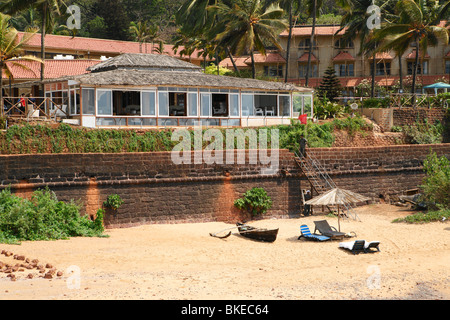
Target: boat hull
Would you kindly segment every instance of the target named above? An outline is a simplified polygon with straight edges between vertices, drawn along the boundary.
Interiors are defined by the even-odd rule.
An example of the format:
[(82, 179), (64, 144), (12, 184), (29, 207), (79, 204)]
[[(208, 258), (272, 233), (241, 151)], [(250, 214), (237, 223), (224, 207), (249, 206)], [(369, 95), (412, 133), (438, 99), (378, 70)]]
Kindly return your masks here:
[(268, 242), (273, 242), (276, 240), (279, 228), (273, 229), (269, 229), (257, 228), (243, 224), (237, 224), (240, 235), (247, 238), (259, 241)]

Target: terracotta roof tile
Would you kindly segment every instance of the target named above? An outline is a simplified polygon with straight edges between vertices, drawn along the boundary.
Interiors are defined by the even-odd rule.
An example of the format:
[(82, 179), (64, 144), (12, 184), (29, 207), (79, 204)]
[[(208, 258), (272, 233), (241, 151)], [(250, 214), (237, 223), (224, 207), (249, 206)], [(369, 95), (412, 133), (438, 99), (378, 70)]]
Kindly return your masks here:
[[(49, 59), (45, 60), (44, 77), (46, 79), (58, 78), (59, 77), (71, 75), (77, 75), (81, 74), (88, 73), (87, 68), (96, 64), (100, 62), (99, 60), (84, 60), (80, 59), (76, 60), (55, 60)], [(9, 64), (12, 71), (13, 76), (15, 80), (32, 79), (39, 79), (40, 77), (41, 64), (39, 62), (31, 61), (21, 61), (20, 63), (24, 65), (31, 70), (24, 69), (20, 67)], [(3, 72), (2, 78), (6, 78)]]
[[(308, 60), (308, 55), (309, 55), (308, 53), (304, 53), (298, 60), (298, 62), (307, 62)], [(313, 62), (317, 62), (318, 60), (313, 53), (312, 55), (311, 53), (311, 61)]]
[[(266, 53), (265, 57), (264, 55), (259, 53), (255, 53), (254, 56), (255, 64), (262, 63), (286, 63), (286, 60), (279, 53), (273, 52), (266, 52)], [(248, 57), (245, 61), (246, 64), (250, 65), (251, 63), (251, 57)]]
[[(90, 52), (91, 54), (98, 53), (103, 54), (108, 56), (113, 55), (118, 55), (122, 53), (140, 53), (140, 46), (138, 42), (103, 39), (80, 37), (74, 37), (49, 34), (45, 36), (45, 44), (46, 48), (51, 49), (69, 50), (74, 52), (78, 51), (81, 55)], [(38, 32), (28, 41), (26, 47), (40, 49), (41, 41), (41, 36)], [(173, 52), (173, 45), (165, 44), (164, 47), (164, 53), (176, 57), (181, 58), (181, 54)], [(152, 49), (152, 44), (148, 43), (142, 46), (143, 53), (147, 53), (145, 48), (147, 45), (147, 52), (151, 53)], [(198, 56), (199, 51), (195, 51), (191, 56), (191, 60), (202, 60), (204, 59)], [(23, 32), (19, 32), (19, 37), (23, 37)], [(178, 50), (179, 53), (183, 48), (181, 45)], [(182, 59), (189, 59), (183, 56)], [(153, 47), (156, 48), (156, 43)]]
[(333, 61), (352, 61), (356, 59), (349, 53), (347, 52), (339, 52), (333, 59)]
[[(406, 59), (415, 59), (416, 50), (414, 48), (411, 53), (406, 56)], [(424, 58), (427, 59), (431, 58), (430, 57), (427, 52)], [(419, 51), (419, 59), (421, 58), (422, 52)]]
[[(249, 57), (245, 56), (243, 57), (235, 57), (233, 58), (235, 63), (238, 68), (247, 68), (250, 66), (244, 62)], [(218, 64), (223, 67), (227, 67), (232, 68), (233, 66), (232, 62), (231, 62), (230, 58), (225, 58)]]
[[(335, 34), (341, 27), (339, 26), (316, 26), (315, 31), (315, 35), (318, 36), (330, 36)], [(312, 26), (300, 26), (302, 27), (297, 27), (293, 28), (292, 32), (292, 36), (311, 36), (312, 32)], [(285, 30), (279, 35), (282, 37), (287, 37), (289, 33), (289, 30)], [(338, 33), (342, 35), (345, 31), (345, 29)]]

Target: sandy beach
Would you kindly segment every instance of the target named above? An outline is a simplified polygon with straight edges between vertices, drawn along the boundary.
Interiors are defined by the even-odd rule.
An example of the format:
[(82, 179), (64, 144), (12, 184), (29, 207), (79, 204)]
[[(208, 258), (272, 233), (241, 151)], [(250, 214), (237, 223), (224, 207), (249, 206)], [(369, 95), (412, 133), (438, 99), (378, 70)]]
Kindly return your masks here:
[[(269, 228), (278, 227), (279, 233), (275, 243), (263, 243), (243, 238), (234, 229), (231, 236), (225, 239), (211, 237), (208, 233), (219, 231), (234, 225), (219, 222), (182, 224), (158, 224), (127, 228), (107, 230), (108, 238), (73, 238), (69, 240), (28, 242), (17, 245), (0, 244), (0, 250), (7, 250), (15, 254), (38, 260), (43, 265), (49, 263), (58, 271), (62, 271), (64, 275), (46, 279), (34, 269), (15, 272), (16, 280), (12, 282), (5, 272), (0, 273), (0, 299), (53, 299), (57, 300), (102, 299), (118, 299), (179, 300), (187, 299), (226, 300), (254, 300), (385, 299), (449, 299), (450, 225), (447, 221), (413, 225), (402, 223), (392, 223), (393, 219), (404, 216), (410, 213), (406, 208), (383, 204), (358, 207), (356, 211), (362, 221), (341, 220), (341, 232), (356, 232), (357, 237), (345, 240), (363, 239), (369, 241), (380, 241), (380, 252), (354, 255), (339, 248), (339, 241), (317, 242), (298, 240), (300, 224), (307, 224), (313, 232), (315, 220), (327, 219), (331, 226), (339, 227), (337, 218), (320, 215), (291, 219), (267, 219), (248, 222), (252, 225)], [(11, 256), (0, 255), (0, 262), (12, 264), (19, 262)], [(28, 280), (27, 275), (34, 272), (33, 278)]]

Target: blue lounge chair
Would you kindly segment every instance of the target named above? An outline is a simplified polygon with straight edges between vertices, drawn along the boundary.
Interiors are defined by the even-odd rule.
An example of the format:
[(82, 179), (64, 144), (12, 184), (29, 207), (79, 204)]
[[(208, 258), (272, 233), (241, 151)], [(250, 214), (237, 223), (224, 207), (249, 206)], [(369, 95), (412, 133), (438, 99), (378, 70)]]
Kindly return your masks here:
[(330, 240), (330, 237), (325, 236), (321, 235), (312, 234), (309, 229), (307, 225), (301, 225), (300, 228), (301, 235), (298, 238), (298, 240), (303, 237), (308, 240), (319, 241), (323, 241)]

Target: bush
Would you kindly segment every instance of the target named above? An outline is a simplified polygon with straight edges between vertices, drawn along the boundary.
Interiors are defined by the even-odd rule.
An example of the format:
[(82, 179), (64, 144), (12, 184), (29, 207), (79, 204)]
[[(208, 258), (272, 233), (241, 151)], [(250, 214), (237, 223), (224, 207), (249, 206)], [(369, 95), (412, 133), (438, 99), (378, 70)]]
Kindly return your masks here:
[(359, 132), (371, 129), (373, 127), (372, 124), (368, 123), (359, 115), (355, 116), (357, 117), (349, 117), (342, 119), (335, 119), (333, 120), (333, 124), (336, 129), (345, 130), (351, 135), (353, 135), (357, 132)]
[(405, 135), (407, 142), (413, 144), (437, 144), (443, 142), (443, 137), (445, 129), (443, 125), (439, 122), (433, 125), (426, 122), (424, 123), (418, 123), (412, 126), (403, 126), (402, 131)]
[(389, 108), (390, 104), (390, 98), (386, 97), (387, 98), (372, 98), (364, 99), (363, 102), (363, 108)]
[(443, 218), (448, 219), (450, 219), (450, 210), (438, 210), (436, 211), (430, 211), (426, 213), (421, 212), (411, 215), (408, 216), (404, 218), (399, 218), (392, 221), (392, 222), (396, 223), (400, 222), (413, 223), (425, 223), (442, 220)]
[(0, 242), (7, 243), (15, 243), (21, 241), (48, 240), (65, 239), (76, 236), (101, 236), (104, 230), (103, 225), (103, 217), (102, 212), (99, 212), (95, 221), (91, 221), (87, 216), (80, 216), (79, 210), (79, 206), (72, 201), (68, 204), (57, 200), (56, 195), (47, 188), (42, 190), (38, 190), (34, 192), (30, 200), (21, 198), (12, 194), (9, 189), (5, 189), (0, 192)]
[(239, 209), (248, 212), (254, 216), (265, 213), (269, 209), (270, 209), (272, 205), (272, 201), (263, 188), (252, 188), (244, 193), (243, 197), (235, 200), (234, 205)]
[(423, 183), (421, 187), (423, 191), (425, 201), (431, 204), (435, 204), (436, 208), (450, 209), (450, 161), (444, 156), (438, 158), (435, 152), (430, 153), (424, 161), (424, 170), (426, 174)]
[(110, 208), (114, 210), (117, 210), (124, 202), (119, 195), (115, 194), (111, 194), (113, 195), (109, 195), (106, 200), (103, 204), (105, 207)]

